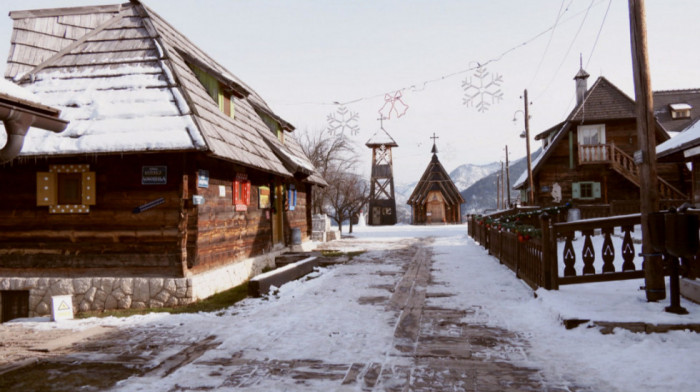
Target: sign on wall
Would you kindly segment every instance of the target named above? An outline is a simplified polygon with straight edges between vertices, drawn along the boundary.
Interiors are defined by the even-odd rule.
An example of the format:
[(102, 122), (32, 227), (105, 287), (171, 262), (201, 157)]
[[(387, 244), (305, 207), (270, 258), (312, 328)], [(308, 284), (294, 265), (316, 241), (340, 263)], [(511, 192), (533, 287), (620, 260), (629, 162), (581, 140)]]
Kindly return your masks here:
[(271, 207), (270, 192), (270, 188), (266, 186), (260, 186), (259, 189), (259, 208), (262, 209), (266, 209)]
[(161, 165), (157, 166), (142, 166), (142, 185), (163, 185), (167, 184), (167, 166)]
[(209, 184), (209, 171), (207, 170), (199, 170), (198, 173), (198, 187), (203, 188), (208, 188)]

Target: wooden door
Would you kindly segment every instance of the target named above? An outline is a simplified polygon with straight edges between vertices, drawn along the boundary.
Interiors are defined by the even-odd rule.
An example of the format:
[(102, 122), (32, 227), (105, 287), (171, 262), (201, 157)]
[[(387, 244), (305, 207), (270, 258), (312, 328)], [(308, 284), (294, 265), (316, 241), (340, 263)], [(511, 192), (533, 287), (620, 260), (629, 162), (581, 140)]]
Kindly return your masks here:
[(17, 318), (25, 318), (29, 316), (29, 290), (9, 290), (0, 292), (0, 305), (2, 308), (1, 322), (5, 322)]
[(273, 190), (274, 194), (274, 212), (272, 216), (273, 234), (273, 244), (279, 244), (284, 242), (284, 203), (283, 199), (284, 195), (284, 185), (275, 185)]
[(371, 220), (371, 224), (376, 225), (382, 224), (381, 223), (381, 207), (373, 207), (372, 212)]

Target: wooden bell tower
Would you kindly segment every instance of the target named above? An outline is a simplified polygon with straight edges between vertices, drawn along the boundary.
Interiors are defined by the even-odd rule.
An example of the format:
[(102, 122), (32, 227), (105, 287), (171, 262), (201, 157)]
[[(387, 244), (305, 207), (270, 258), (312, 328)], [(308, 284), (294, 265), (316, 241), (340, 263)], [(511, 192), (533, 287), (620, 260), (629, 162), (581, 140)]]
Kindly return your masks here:
[(393, 139), (382, 127), (367, 141), (366, 146), (372, 149), (372, 159), (368, 223), (370, 225), (394, 225), (397, 221), (394, 187), (392, 155), (391, 148), (399, 146)]

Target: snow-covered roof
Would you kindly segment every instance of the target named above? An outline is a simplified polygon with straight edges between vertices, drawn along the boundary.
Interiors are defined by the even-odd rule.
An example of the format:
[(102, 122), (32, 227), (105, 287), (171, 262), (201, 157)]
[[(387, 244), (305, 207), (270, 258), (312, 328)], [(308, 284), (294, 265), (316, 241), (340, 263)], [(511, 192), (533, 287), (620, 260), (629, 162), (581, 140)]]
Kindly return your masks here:
[(42, 105), (42, 102), (32, 92), (13, 83), (9, 81), (0, 78), (0, 94), (4, 95), (11, 98), (18, 98), (31, 103), (35, 104)]
[[(303, 167), (311, 165), (303, 155), (284, 146), (262, 119), (256, 108), (261, 108), (281, 121), (256, 92), (215, 61), (149, 8), (136, 1), (117, 5), (10, 12), (15, 26), (5, 76), (31, 91), (42, 102), (60, 109), (64, 119), (71, 120), (68, 129), (60, 135), (41, 131), (31, 132), (22, 152), (23, 156), (87, 153), (156, 151), (203, 151), (213, 156), (278, 175), (293, 176), (295, 171), (286, 165), (278, 151), (282, 151), (303, 163)], [(235, 108), (234, 119), (223, 113), (192, 70), (193, 65), (203, 69), (227, 88), (234, 92), (231, 98)], [(281, 126), (285, 129), (294, 129), (285, 121)]]
[(685, 130), (677, 134), (670, 139), (656, 146), (656, 153), (658, 158), (673, 154), (673, 153), (700, 145), (700, 120), (698, 120)]
[(370, 147), (373, 146), (381, 146), (381, 145), (394, 147), (398, 147), (398, 145), (390, 135), (382, 128), (378, 129), (366, 143), (366, 146)]
[(670, 104), (669, 107), (673, 110), (688, 110), (692, 109), (692, 106), (686, 103), (673, 103), (675, 104)]

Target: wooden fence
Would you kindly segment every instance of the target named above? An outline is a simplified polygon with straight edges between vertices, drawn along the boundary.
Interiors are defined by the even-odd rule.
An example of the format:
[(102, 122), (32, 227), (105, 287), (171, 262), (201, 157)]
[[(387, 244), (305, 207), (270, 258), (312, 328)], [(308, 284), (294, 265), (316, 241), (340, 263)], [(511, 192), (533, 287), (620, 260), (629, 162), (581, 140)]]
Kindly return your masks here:
[[(635, 252), (640, 251), (640, 246), (633, 243), (631, 236), (634, 226), (641, 223), (640, 213), (622, 216), (584, 220), (572, 222), (553, 223), (551, 218), (545, 215), (540, 217), (541, 237), (523, 241), (516, 233), (479, 223), (476, 216), (469, 216), (468, 234), (477, 242), (486, 248), (488, 252), (514, 271), (517, 277), (522, 279), (534, 288), (558, 289), (559, 285), (581, 283), (642, 278), (644, 275), (640, 265), (634, 265)], [(614, 233), (615, 228), (619, 228), (623, 238), (620, 249), (616, 249), (611, 237)], [(579, 232), (584, 240), (581, 250), (574, 249), (574, 235)], [(591, 238), (597, 235), (603, 236), (601, 249), (595, 250)], [(602, 255), (603, 263), (602, 269), (596, 270), (593, 264), (597, 252)], [(613, 262), (617, 253), (625, 260), (620, 270), (616, 271)], [(559, 238), (563, 239), (564, 247), (560, 258), (557, 244)], [(563, 273), (560, 277), (560, 262), (563, 267)], [(576, 274), (578, 269), (583, 274)]]

